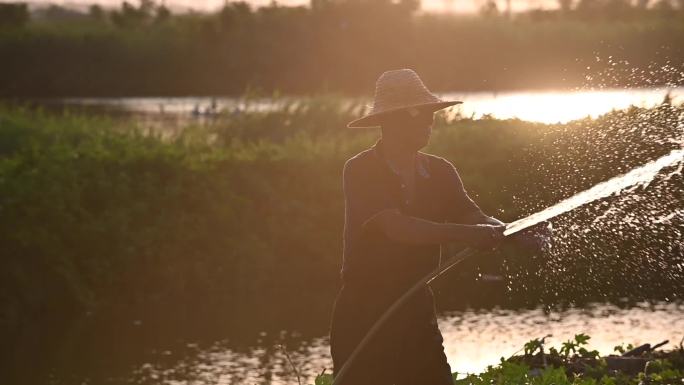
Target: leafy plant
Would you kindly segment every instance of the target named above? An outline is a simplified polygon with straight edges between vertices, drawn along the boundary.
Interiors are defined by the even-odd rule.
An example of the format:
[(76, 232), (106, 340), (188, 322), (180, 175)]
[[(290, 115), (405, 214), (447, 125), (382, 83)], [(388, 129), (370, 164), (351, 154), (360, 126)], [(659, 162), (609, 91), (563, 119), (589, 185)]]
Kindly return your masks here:
[(599, 355), (598, 351), (594, 350), (590, 351), (581, 346), (587, 344), (590, 337), (585, 334), (582, 333), (575, 335), (574, 340), (569, 340), (562, 343), (562, 346), (559, 351), (560, 355), (567, 359), (572, 352), (572, 354), (579, 353), (580, 357), (587, 358), (595, 358)]
[(542, 338), (536, 338), (532, 340), (531, 340), (524, 344), (524, 352), (525, 356), (529, 356), (533, 354), (538, 350), (543, 353), (543, 346), (546, 339), (547, 338), (551, 337), (551, 335), (549, 334)]
[(330, 374), (323, 373), (316, 376), (314, 383), (314, 385), (332, 385), (333, 381), (334, 380), (332, 375)]
[(626, 345), (624, 343), (620, 345), (616, 345), (614, 348), (614, 351), (618, 353), (623, 354), (630, 350), (634, 349), (634, 348), (633, 344), (630, 343)]
[[(470, 374), (460, 380), (454, 372), (454, 385), (497, 385), (512, 384), (521, 385), (525, 384), (534, 385), (622, 385), (655, 384), (660, 385), (681, 383), (684, 379), (684, 367), (676, 367), (670, 359), (655, 359), (648, 363), (646, 373), (640, 373), (636, 376), (629, 376), (620, 372), (609, 372), (604, 360), (600, 359), (597, 351), (585, 348), (590, 338), (587, 334), (577, 334), (573, 340), (566, 341), (563, 345), (561, 356), (564, 360), (544, 368), (533, 368), (525, 362), (541, 347), (542, 339), (535, 339), (526, 343), (524, 347), (525, 353), (521, 360), (511, 361), (502, 359), (498, 366), (488, 366), (486, 370), (479, 374)], [(567, 356), (572, 352), (580, 353), (578, 357), (596, 359), (592, 365), (585, 367), (582, 373), (568, 374), (568, 370), (574, 361)], [(554, 348), (550, 348), (550, 357), (560, 353)]]

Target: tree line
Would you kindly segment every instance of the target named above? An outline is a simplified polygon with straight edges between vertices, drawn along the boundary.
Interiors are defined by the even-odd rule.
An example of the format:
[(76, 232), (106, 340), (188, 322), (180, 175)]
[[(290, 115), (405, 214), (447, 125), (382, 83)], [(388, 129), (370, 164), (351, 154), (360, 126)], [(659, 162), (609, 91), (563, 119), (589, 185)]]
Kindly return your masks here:
[[(256, 9), (246, 2), (230, 2), (217, 12), (173, 14), (167, 7), (147, 0), (134, 5), (125, 1), (120, 8), (108, 10), (94, 5), (87, 14), (54, 6), (31, 16), (25, 4), (4, 4), (0, 6), (0, 97), (179, 95), (239, 95), (247, 89), (277, 90), (294, 94), (337, 92), (348, 94), (372, 94), (375, 78), (389, 68), (415, 68), (434, 90), (490, 90), (553, 87), (578, 87), (587, 85), (588, 72), (613, 71), (603, 79), (605, 86), (647, 86), (647, 80), (636, 78), (628, 71), (674, 63), (678, 69), (684, 61), (684, 15), (681, 4), (668, 0), (633, 5), (625, 0), (581, 0), (552, 11), (535, 10), (506, 17), (506, 12), (488, 10), (477, 16), (421, 14), (418, 1), (343, 1), (315, 0), (308, 6), (291, 7), (274, 4)], [(617, 72), (606, 60), (596, 63), (596, 57), (624, 60), (630, 67)], [(669, 79), (648, 79), (664, 85)]]

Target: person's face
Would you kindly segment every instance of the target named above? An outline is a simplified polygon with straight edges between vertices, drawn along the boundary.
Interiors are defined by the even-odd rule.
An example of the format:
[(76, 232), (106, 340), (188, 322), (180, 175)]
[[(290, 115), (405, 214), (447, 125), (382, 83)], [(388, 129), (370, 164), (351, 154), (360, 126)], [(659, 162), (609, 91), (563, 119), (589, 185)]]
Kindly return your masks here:
[(389, 137), (392, 142), (399, 143), (404, 147), (416, 151), (424, 147), (428, 144), (432, 128), (434, 124), (434, 117), (435, 111), (424, 108), (411, 108), (402, 110), (389, 114), (383, 120), (382, 125), (384, 137)]

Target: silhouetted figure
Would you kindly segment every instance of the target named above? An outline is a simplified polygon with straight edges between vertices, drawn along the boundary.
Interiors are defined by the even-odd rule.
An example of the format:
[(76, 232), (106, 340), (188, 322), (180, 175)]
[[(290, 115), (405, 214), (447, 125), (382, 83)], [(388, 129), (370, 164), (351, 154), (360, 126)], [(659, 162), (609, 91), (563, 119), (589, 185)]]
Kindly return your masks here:
[[(372, 113), (349, 123), (348, 127), (381, 126), (382, 136), (373, 146), (349, 159), (344, 166), (343, 181), (345, 200), (345, 215), (342, 278), (343, 284), (337, 296), (331, 322), (330, 337), (334, 376), (338, 376), (347, 359), (373, 324), (392, 303), (421, 278), (438, 267), (440, 260), (440, 244), (456, 242), (478, 248), (492, 249), (503, 239), (504, 223), (486, 215), (468, 195), (454, 166), (446, 159), (418, 151), (428, 143), (436, 111), (461, 102), (442, 100), (430, 92), (412, 69), (385, 71), (377, 81)], [(443, 339), (437, 325), (433, 295), (429, 287), (423, 290), (409, 300), (394, 314), (350, 365), (339, 384), (360, 385), (408, 384), (441, 385), (452, 384), (452, 373), (443, 350)]]

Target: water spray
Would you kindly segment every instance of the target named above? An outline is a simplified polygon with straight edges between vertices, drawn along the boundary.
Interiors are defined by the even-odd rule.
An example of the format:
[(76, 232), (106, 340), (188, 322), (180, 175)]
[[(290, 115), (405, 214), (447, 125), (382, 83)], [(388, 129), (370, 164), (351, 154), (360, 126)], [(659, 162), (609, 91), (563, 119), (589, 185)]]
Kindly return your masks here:
[(665, 167), (682, 162), (684, 155), (684, 149), (677, 149), (672, 151), (668, 154), (634, 169), (629, 172), (600, 183), (589, 189), (574, 195), (550, 207), (522, 219), (513, 222), (507, 225), (503, 235), (507, 236), (554, 217), (596, 200), (607, 197), (613, 194), (617, 194), (623, 190), (633, 186), (647, 186), (659, 172)]
[[(627, 188), (648, 185), (663, 168), (674, 165), (679, 164), (681, 168), (684, 157), (684, 149), (680, 148), (672, 151), (668, 154), (619, 176), (598, 184), (591, 188), (576, 194), (550, 207), (521, 219), (507, 224), (506, 228), (503, 233), (506, 237), (567, 212), (583, 205), (608, 196), (619, 193)], [(453, 267), (474, 255), (476, 251), (471, 248), (465, 248), (436, 269), (420, 279), (391, 305), (375, 322), (348, 358), (334, 379), (333, 385), (340, 385), (343, 378), (359, 354), (375, 334), (396, 310), (414, 294)]]

